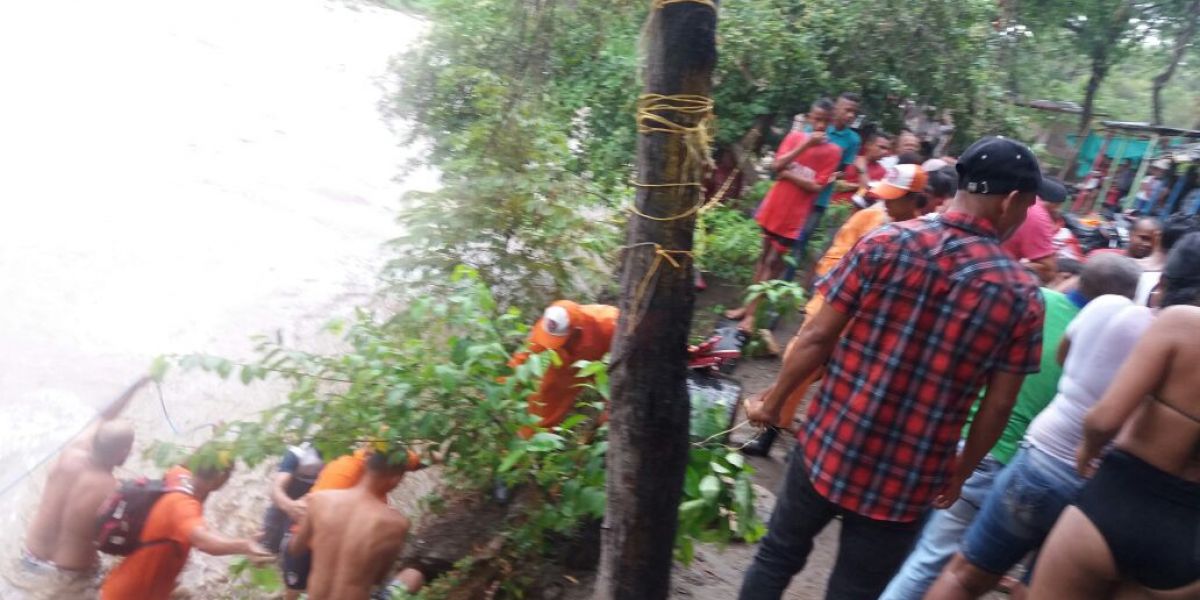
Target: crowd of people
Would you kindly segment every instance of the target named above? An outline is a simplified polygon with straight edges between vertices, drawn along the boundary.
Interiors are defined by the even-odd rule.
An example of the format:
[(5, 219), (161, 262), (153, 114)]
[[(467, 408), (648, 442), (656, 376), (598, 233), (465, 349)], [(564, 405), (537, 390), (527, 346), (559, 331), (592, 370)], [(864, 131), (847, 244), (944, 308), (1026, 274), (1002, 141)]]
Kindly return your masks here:
[[(923, 156), (920, 140), (910, 132), (854, 131), (859, 96), (846, 92), (835, 99), (819, 99), (781, 143), (771, 166), (777, 179), (754, 214), (763, 235), (755, 281), (779, 278), (790, 254), (801, 259), (831, 202), (854, 207), (812, 269), (816, 281), (803, 324), (783, 354), (781, 371), (770, 388), (744, 402), (746, 417), (764, 429), (742, 452), (765, 457), (819, 381), (793, 446), (766, 535), (744, 577), (740, 599), (778, 599), (805, 564), (816, 537), (834, 518), (842, 521), (836, 563), (827, 585), (828, 599), (978, 598), (1002, 584), (1016, 597), (1051, 599), (1163, 593), (1200, 598), (1200, 374), (1190, 367), (1200, 361), (1200, 224), (1186, 213), (1135, 221), (1127, 248), (1083, 252), (1063, 223), (1067, 187), (1044, 174), (1029, 147), (1005, 137), (982, 138), (957, 156)], [(395, 568), (412, 523), (386, 500), (407, 474), (424, 467), (418, 455), (385, 433), (344, 456), (326, 457), (309, 443), (288, 448), (264, 492), (271, 501), (260, 533), (247, 538), (222, 535), (204, 520), (204, 502), (227, 483), (235, 461), (209, 447), (168, 470), (160, 482), (119, 483), (112, 473), (129, 455), (134, 432), (117, 418), (148, 378), (131, 387), (56, 459), (23, 547), (22, 568), (61, 598), (99, 594), (103, 600), (164, 600), (170, 596), (193, 548), (212, 555), (238, 554), (278, 563), (288, 598), (341, 599), (388, 597), (393, 588), (415, 593), (426, 581), (420, 570)], [(619, 315), (615, 306), (552, 303), (532, 327), (526, 351), (513, 356), (514, 369), (538, 351), (560, 354), (528, 401), (537, 422), (520, 435), (559, 424), (575, 409), (582, 382), (574, 362), (601, 359), (610, 348)], [(119, 564), (98, 581), (99, 550), (124, 556)], [(726, 314), (747, 330), (757, 309), (752, 302)]]
[[(843, 179), (829, 169), (823, 146), (827, 101), (817, 101), (808, 115), (806, 128), (788, 134), (773, 165), (778, 177), (756, 213), (765, 241), (756, 279), (776, 277), (779, 254), (805, 242), (803, 225), (812, 215), (814, 188), (833, 189), (847, 182), (863, 199), (813, 269), (818, 277), (802, 326), (784, 353), (782, 369), (769, 389), (746, 401), (746, 416), (765, 429), (742, 451), (764, 457), (815, 381), (822, 380), (798, 431), (766, 535), (743, 581), (742, 600), (778, 598), (803, 567), (818, 535), (834, 518), (842, 520), (836, 562), (827, 585), (827, 598), (945, 599), (978, 598), (1001, 585), (1017, 598), (1200, 597), (1200, 400), (1195, 373), (1185, 367), (1200, 354), (1200, 227), (1192, 216), (1176, 213), (1164, 222), (1146, 215), (1135, 221), (1127, 248), (1082, 252), (1063, 222), (1069, 192), (1062, 183), (1043, 175), (1032, 149), (1006, 137), (984, 137), (956, 158), (893, 155), (889, 164), (869, 150), (842, 160)], [(1159, 198), (1148, 190), (1141, 214), (1152, 214)]]

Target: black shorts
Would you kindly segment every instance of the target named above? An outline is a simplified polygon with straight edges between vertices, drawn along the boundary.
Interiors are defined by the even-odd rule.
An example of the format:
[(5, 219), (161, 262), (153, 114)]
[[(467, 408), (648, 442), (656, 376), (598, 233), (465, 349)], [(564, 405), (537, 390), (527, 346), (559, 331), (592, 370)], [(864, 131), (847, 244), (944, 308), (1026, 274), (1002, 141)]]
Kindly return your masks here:
[(1104, 537), (1121, 575), (1151, 589), (1168, 590), (1185, 586), (1200, 579), (1200, 484), (1184, 480), (1162, 471), (1124, 450), (1114, 450), (1108, 454), (1095, 475), (1082, 490), (1077, 505)]
[(312, 551), (306, 551), (298, 555), (293, 555), (287, 551), (293, 533), (289, 532), (283, 536), (281, 546), (283, 579), (286, 586), (289, 590), (304, 591), (307, 587), (307, 582), (311, 568)]
[(763, 236), (767, 238), (779, 249), (785, 251), (795, 246), (798, 240), (786, 237), (775, 233), (765, 228), (760, 226)]

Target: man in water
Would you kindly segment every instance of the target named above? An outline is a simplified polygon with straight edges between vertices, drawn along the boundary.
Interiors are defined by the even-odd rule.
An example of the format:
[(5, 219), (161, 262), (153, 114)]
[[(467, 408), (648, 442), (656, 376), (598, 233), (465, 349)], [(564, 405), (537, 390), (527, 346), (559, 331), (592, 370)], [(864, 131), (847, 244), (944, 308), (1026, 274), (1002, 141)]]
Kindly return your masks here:
[[(411, 524), (405, 516), (388, 505), (387, 494), (401, 482), (407, 472), (421, 468), (415, 452), (397, 452), (374, 452), (367, 457), (365, 473), (356, 485), (348, 489), (319, 491), (310, 495), (307, 501), (307, 512), (297, 532), (291, 537), (287, 550), (294, 555), (312, 551), (312, 562), (307, 589), (310, 600), (368, 600), (377, 587), (384, 584), (403, 548)], [(401, 587), (415, 593), (423, 582), (412, 569), (407, 569), (390, 586)], [(402, 458), (398, 461), (393, 459), (397, 454)]]
[(58, 597), (86, 594), (93, 583), (98, 560), (95, 544), (96, 516), (102, 504), (117, 489), (117, 481), (112, 473), (114, 468), (124, 463), (131, 449), (134, 435), (128, 423), (116, 420), (137, 392), (149, 382), (149, 378), (143, 377), (132, 385), (116, 400), (99, 414), (99, 418), (67, 446), (50, 470), (40, 505), (26, 536), (22, 557), (22, 569), (37, 578), (35, 593)]

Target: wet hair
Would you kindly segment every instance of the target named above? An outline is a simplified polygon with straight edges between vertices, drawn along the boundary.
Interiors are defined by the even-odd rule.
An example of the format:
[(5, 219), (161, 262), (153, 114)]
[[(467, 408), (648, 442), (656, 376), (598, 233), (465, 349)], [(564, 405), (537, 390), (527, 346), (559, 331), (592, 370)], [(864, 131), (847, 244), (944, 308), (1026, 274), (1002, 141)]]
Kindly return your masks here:
[(1193, 215), (1186, 215), (1182, 213), (1177, 213), (1170, 216), (1162, 226), (1161, 243), (1164, 252), (1169, 252), (1182, 237), (1192, 232), (1200, 231), (1200, 221)]
[(957, 188), (957, 174), (953, 168), (942, 168), (928, 174), (927, 184), (927, 188), (934, 196), (941, 197), (951, 197), (955, 195)]
[(1083, 296), (1090, 300), (1106, 294), (1113, 294), (1132, 298), (1135, 293), (1143, 270), (1133, 258), (1113, 253), (1104, 253), (1090, 257), (1080, 273), (1078, 289)]
[(405, 473), (409, 470), (409, 464), (411, 460), (411, 455), (407, 450), (401, 449), (398, 451), (381, 452), (381, 451), (372, 452), (367, 459), (366, 464), (367, 470), (373, 473), (383, 475), (397, 475)]
[(100, 462), (106, 465), (116, 466), (122, 464), (130, 453), (134, 437), (133, 428), (125, 421), (107, 421), (97, 427), (92, 443), (94, 455)]
[(856, 103), (861, 103), (861, 96), (855, 92), (845, 91), (838, 95), (838, 100), (844, 100)]
[(1056, 261), (1056, 270), (1060, 273), (1067, 273), (1073, 275), (1078, 275), (1083, 271), (1084, 265), (1081, 261), (1065, 257), (1059, 257)]
[(920, 155), (915, 152), (906, 152), (897, 156), (897, 164), (912, 164), (919, 165), (924, 162)]
[(818, 109), (829, 112), (833, 111), (835, 107), (833, 101), (826, 97), (821, 97), (814, 101), (812, 105), (812, 109)]
[(1160, 306), (1165, 307), (1175, 305), (1200, 305), (1200, 232), (1193, 232), (1186, 235), (1176, 243), (1168, 256), (1162, 278), (1166, 286), (1160, 297)]

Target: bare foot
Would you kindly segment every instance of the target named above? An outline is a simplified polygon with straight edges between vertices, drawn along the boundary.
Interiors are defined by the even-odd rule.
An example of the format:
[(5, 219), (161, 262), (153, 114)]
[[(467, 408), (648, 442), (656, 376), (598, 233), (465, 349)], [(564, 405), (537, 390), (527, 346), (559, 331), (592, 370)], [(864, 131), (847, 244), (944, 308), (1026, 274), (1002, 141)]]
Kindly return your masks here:
[(738, 307), (740, 308), (730, 309), (725, 311), (724, 314), (725, 318), (730, 320), (739, 321), (743, 320), (745, 318), (747, 311), (745, 307)]

